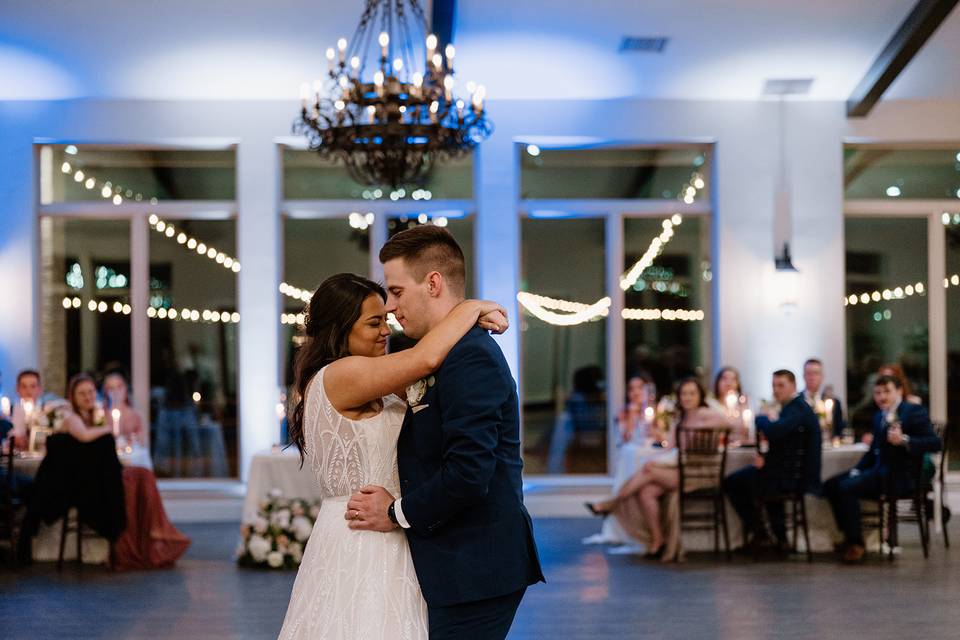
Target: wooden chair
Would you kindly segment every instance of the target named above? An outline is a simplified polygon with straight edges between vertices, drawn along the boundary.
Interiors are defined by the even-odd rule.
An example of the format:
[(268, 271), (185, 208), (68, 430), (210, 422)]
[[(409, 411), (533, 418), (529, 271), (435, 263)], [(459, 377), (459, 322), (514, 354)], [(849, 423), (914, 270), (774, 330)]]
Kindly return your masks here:
[[(61, 521), (61, 533), (59, 545), (59, 551), (57, 563), (57, 570), (62, 572), (65, 556), (66, 541), (68, 534), (75, 533), (76, 537), (76, 560), (81, 569), (83, 565), (82, 543), (84, 538), (96, 537), (96, 534), (84, 527), (80, 519), (80, 514), (78, 509), (72, 506), (67, 508)], [(76, 514), (72, 519), (71, 514)]]
[(0, 478), (0, 540), (10, 545), (10, 565), (15, 567), (17, 560), (17, 546), (19, 534), (19, 529), (17, 521), (17, 512), (25, 505), (23, 499), (18, 493), (15, 486), (14, 472), (15, 448), (12, 438), (9, 438), (9, 448), (0, 455), (0, 463), (5, 468), (5, 473)]
[(949, 440), (951, 431), (949, 423), (942, 423), (938, 422), (933, 424), (934, 430), (940, 439), (942, 444), (942, 449), (940, 455), (939, 469), (936, 477), (934, 481), (939, 487), (939, 504), (935, 504), (934, 508), (939, 510), (941, 518), (943, 540), (945, 548), (950, 548), (949, 539), (947, 518), (945, 517), (947, 509), (946, 490), (946, 475), (949, 462), (948, 455)]
[(726, 509), (722, 485), (726, 467), (726, 446), (730, 431), (728, 427), (708, 428), (688, 428), (678, 427), (677, 440), (679, 483), (678, 487), (680, 534), (684, 531), (712, 531), (714, 535), (714, 554), (720, 553), (720, 536), (722, 532), (725, 553), (728, 559), (731, 557)]
[(792, 528), (792, 551), (798, 552), (798, 534), (802, 530), (804, 538), (807, 561), (812, 562), (813, 558), (809, 535), (809, 526), (805, 503), (807, 488), (807, 457), (810, 453), (807, 444), (808, 439), (805, 435), (805, 427), (801, 426), (797, 437), (791, 440), (797, 445), (781, 447), (780, 451), (782, 464), (777, 470), (767, 470), (767, 485), (773, 489), (758, 497), (758, 516), (765, 517), (767, 504), (780, 502), (784, 504), (786, 523)]
[(918, 524), (924, 558), (929, 558), (929, 516), (926, 506), (926, 497), (930, 488), (929, 483), (925, 482), (922, 475), (923, 461), (922, 456), (911, 460), (907, 470), (910, 475), (914, 487), (913, 491), (905, 494), (897, 491), (894, 485), (895, 476), (891, 474), (881, 495), (874, 502), (876, 509), (862, 513), (862, 519), (865, 527), (878, 529), (880, 554), (883, 555), (883, 544), (887, 545), (888, 560), (892, 562), (894, 558), (894, 551), (898, 544), (899, 523), (913, 521)]

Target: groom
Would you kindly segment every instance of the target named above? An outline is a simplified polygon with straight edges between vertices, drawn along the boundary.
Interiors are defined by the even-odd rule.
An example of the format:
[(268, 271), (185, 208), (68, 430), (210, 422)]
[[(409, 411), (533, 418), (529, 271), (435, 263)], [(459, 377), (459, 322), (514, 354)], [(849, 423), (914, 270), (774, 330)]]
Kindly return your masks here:
[[(399, 526), (405, 529), (420, 586), (429, 610), (430, 640), (453, 638), (491, 640), (506, 637), (527, 586), (543, 580), (530, 518), (523, 504), (518, 403), (515, 384), (499, 347), (485, 331), (475, 327), (453, 348), (440, 368), (408, 395), (408, 408), (398, 442), (398, 460), (402, 498), (390, 495), (383, 487), (366, 487), (351, 498), (346, 510), (360, 512), (350, 527), (385, 532)], [(450, 233), (436, 226), (420, 226), (397, 234), (380, 251), (388, 292), (387, 311), (394, 313), (407, 336), (419, 340), (465, 298), (465, 265), (462, 251)]]

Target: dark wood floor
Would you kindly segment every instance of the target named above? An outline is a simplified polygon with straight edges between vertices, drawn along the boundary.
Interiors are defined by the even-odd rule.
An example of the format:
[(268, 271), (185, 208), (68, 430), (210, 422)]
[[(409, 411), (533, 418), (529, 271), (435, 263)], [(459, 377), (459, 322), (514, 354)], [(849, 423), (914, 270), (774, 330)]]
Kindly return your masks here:
[[(597, 530), (597, 521), (573, 519), (540, 519), (535, 523), (548, 583), (529, 589), (510, 637), (514, 639), (555, 638), (724, 638), (735, 639), (772, 638), (960, 638), (960, 548), (946, 553), (937, 537), (930, 560), (923, 560), (914, 531), (904, 529), (904, 552), (892, 565), (875, 558), (860, 567), (841, 567), (825, 556), (810, 565), (798, 559), (785, 562), (720, 561), (707, 554), (678, 565), (651, 564), (634, 557), (606, 555), (603, 547), (581, 546), (581, 538)], [(195, 524), (181, 527), (194, 541), (191, 549), (175, 570), (115, 575), (99, 568), (70, 568), (60, 575), (50, 565), (37, 565), (15, 572), (0, 572), (0, 637), (13, 639), (134, 638), (274, 638), (279, 631), (294, 575), (237, 569), (230, 558), (238, 537), (235, 525)]]

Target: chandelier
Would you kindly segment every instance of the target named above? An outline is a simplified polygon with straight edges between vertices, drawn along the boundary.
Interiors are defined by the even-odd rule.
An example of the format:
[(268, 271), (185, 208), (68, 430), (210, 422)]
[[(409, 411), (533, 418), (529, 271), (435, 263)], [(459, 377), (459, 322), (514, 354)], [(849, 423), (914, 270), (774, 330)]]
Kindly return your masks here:
[(397, 186), (423, 184), (437, 161), (465, 156), (492, 132), (492, 124), (485, 116), (483, 86), (467, 82), (468, 104), (455, 96), (454, 46), (448, 43), (441, 53), (436, 35), (427, 33), (426, 20), (419, 0), (368, 0), (352, 40), (340, 37), (335, 48), (326, 49), (328, 68), (325, 79), (301, 86), (301, 113), (292, 126), (294, 133), (306, 136), (310, 148), (326, 159), (344, 162), (351, 177), (360, 184)]

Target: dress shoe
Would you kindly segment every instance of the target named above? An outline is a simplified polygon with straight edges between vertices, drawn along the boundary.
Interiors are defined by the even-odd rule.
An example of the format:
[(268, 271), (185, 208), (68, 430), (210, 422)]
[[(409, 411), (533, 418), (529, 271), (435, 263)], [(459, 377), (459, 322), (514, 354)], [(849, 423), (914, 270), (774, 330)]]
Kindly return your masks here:
[(858, 564), (864, 561), (865, 554), (865, 548), (863, 545), (855, 544), (849, 544), (843, 554), (842, 559), (843, 564)]

